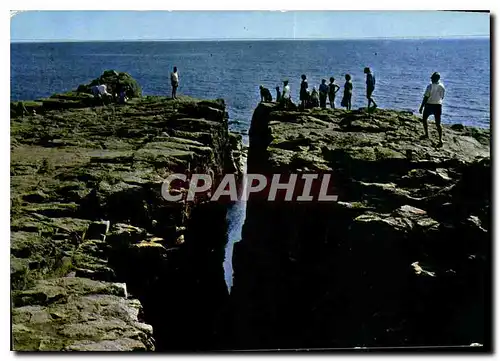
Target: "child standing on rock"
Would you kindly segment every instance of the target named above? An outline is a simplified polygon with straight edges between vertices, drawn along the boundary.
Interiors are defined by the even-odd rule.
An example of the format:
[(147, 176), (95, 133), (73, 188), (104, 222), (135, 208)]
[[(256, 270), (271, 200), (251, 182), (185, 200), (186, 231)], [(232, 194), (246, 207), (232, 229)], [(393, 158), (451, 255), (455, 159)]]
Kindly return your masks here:
[(290, 107), (291, 105), (291, 92), (288, 80), (284, 80), (283, 83), (283, 91), (281, 96), (280, 103), (286, 109)]
[(272, 102), (272, 96), (268, 88), (263, 87), (265, 86), (260, 85), (259, 88), (260, 90), (261, 102)]
[(311, 93), (309, 102), (308, 107), (315, 108), (315, 107), (319, 107), (320, 103), (319, 96), (318, 92), (314, 86), (313, 89)]
[(351, 78), (350, 74), (346, 74), (345, 77), (346, 81), (344, 87), (344, 93), (343, 98), (341, 102), (341, 106), (346, 107), (346, 110), (351, 110), (351, 101), (352, 97), (353, 85), (351, 81)]
[(291, 99), (291, 92), (288, 80), (284, 80), (283, 83), (283, 88), (282, 99), (284, 99), (290, 101)]
[(366, 95), (368, 102), (368, 104), (367, 109), (371, 109), (370, 108), (371, 103), (373, 103), (373, 108), (377, 108), (377, 105), (373, 98), (372, 99), (372, 94), (375, 88), (375, 78), (371, 71), (370, 67), (366, 67), (364, 68), (364, 72), (366, 75)]
[(337, 84), (333, 83), (335, 82), (335, 79), (332, 77), (330, 77), (330, 83), (328, 86), (328, 96), (331, 108), (335, 109), (335, 97), (340, 88)]
[(306, 103), (307, 103), (309, 99), (308, 86), (307, 79), (305, 74), (302, 74), (301, 77), (302, 81), (301, 83), (299, 96), (300, 96), (301, 105), (301, 109), (305, 109), (306, 107)]
[(322, 79), (322, 82), (319, 87), (319, 99), (320, 107), (324, 109), (325, 107), (326, 109), (326, 101), (329, 89), (328, 85), (326, 83), (326, 79)]

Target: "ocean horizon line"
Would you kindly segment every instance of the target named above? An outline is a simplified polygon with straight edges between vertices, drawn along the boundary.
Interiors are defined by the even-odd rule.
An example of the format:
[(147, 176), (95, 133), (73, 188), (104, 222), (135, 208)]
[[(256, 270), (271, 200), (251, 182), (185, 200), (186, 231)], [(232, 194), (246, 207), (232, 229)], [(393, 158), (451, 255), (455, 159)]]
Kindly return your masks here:
[(179, 39), (117, 39), (101, 40), (89, 39), (42, 39), (38, 40), (34, 39), (11, 39), (10, 44), (23, 43), (107, 43), (130, 42), (233, 42), (256, 41), (268, 42), (275, 41), (358, 41), (381, 40), (445, 40), (490, 39), (490, 35), (451, 35), (449, 36), (413, 36), (391, 37), (372, 37), (350, 38), (215, 38)]

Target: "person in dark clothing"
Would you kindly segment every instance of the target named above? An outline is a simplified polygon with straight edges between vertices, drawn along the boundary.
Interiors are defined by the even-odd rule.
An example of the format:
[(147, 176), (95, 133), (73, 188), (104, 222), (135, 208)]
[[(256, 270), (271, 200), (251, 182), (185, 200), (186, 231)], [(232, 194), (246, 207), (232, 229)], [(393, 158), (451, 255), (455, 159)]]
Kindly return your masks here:
[(328, 94), (328, 90), (329, 90), (328, 86), (326, 83), (326, 79), (322, 79), (322, 82), (319, 87), (319, 103), (321, 108), (326, 108), (326, 102)]
[(372, 94), (375, 88), (375, 78), (371, 71), (369, 67), (365, 67), (364, 70), (365, 75), (366, 73), (366, 96), (368, 100), (368, 110), (370, 107), (370, 105), (373, 101), (373, 108), (377, 108), (377, 105), (372, 97)]
[(272, 102), (272, 96), (269, 90), (261, 85), (259, 86), (260, 90), (261, 102)]
[(331, 107), (332, 108), (334, 109), (335, 107), (335, 97), (340, 88), (337, 84), (333, 83), (335, 82), (335, 79), (332, 77), (330, 77), (330, 83), (328, 86), (328, 96)]
[(277, 86), (276, 89), (276, 102), (280, 102), (281, 100), (281, 94), (279, 86)]
[(128, 101), (128, 97), (127, 94), (129, 93), (129, 89), (130, 89), (128, 85), (119, 84), (116, 88), (117, 93), (115, 101), (120, 104), (123, 104), (127, 102)]
[(119, 93), (118, 98), (118, 103), (121, 104), (125, 104), (127, 102), (128, 98), (127, 96), (127, 92), (125, 88), (122, 88)]
[(346, 107), (346, 110), (351, 110), (351, 101), (352, 97), (353, 85), (351, 81), (351, 77), (350, 74), (346, 74), (345, 77), (346, 81), (344, 87), (344, 91), (343, 100), (342, 98), (341, 106)]
[(309, 107), (313, 108), (315, 107), (319, 107), (320, 103), (318, 92), (314, 86), (310, 96)]
[(299, 96), (301, 103), (301, 108), (304, 109), (305, 109), (307, 101), (309, 100), (308, 86), (307, 79), (305, 74), (302, 74), (301, 77), (302, 81), (301, 83)]
[(172, 99), (177, 99), (176, 94), (177, 94), (177, 90), (179, 86), (179, 76), (176, 65), (175, 67), (174, 65), (173, 71), (171, 74), (171, 80), (172, 92), (172, 96), (171, 94)]

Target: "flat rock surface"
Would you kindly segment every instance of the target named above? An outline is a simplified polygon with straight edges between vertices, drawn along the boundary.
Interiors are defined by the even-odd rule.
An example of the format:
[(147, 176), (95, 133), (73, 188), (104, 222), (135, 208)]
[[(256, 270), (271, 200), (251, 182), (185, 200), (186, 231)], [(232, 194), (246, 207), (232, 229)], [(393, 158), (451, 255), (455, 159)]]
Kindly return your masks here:
[[(125, 105), (114, 104), (103, 106), (45, 109), (43, 113), (15, 116), (11, 120), (11, 262), (13, 345), (13, 350), (88, 350), (97, 351), (154, 350), (152, 327), (142, 323), (140, 315), (141, 304), (127, 294), (125, 284), (120, 284), (109, 258), (111, 250), (129, 247), (142, 256), (147, 251), (154, 257), (163, 257), (161, 251), (180, 245), (183, 236), (179, 231), (189, 217), (190, 206), (182, 202), (168, 203), (162, 199), (160, 191), (163, 180), (170, 172), (220, 173), (227, 162), (226, 155), (230, 140), (224, 102), (183, 98), (172, 100), (162, 97), (133, 98)], [(110, 223), (121, 244), (113, 244), (113, 235), (106, 239)], [(142, 228), (163, 236), (154, 238)]]
[(236, 245), (233, 259), (234, 283), (231, 296), (235, 312), (234, 337), (239, 349), (260, 348), (268, 349), (441, 346), (488, 344), (487, 326), (489, 283), (486, 275), (491, 272), (490, 206), (491, 196), (490, 130), (445, 124), (442, 148), (437, 146), (437, 132), (434, 122), (429, 123), (430, 139), (420, 139), (423, 129), (420, 117), (408, 112), (380, 109), (370, 112), (365, 110), (315, 109), (300, 112), (282, 110), (274, 103), (261, 103), (254, 111), (250, 133), (248, 172), (268, 175), (294, 173), (329, 173), (334, 187), (329, 193), (338, 195), (338, 202), (269, 202), (257, 197), (249, 199), (242, 239)]
[[(442, 147), (437, 146), (437, 131), (432, 121), (429, 125), (431, 139), (420, 139), (423, 129), (420, 118), (408, 112), (378, 109), (370, 113), (364, 109), (347, 112), (341, 109), (313, 109), (300, 112), (280, 110), (275, 104), (261, 103), (254, 112), (251, 131), (251, 145), (254, 153), (262, 152), (249, 160), (249, 169), (271, 173), (286, 172), (332, 172), (341, 201), (363, 201), (365, 205), (381, 205), (396, 200), (422, 206), (432, 198), (448, 190), (447, 186), (453, 186), (461, 176), (462, 168), (477, 162), (489, 166), (490, 148), (490, 130), (456, 125), (444, 125), (444, 143)], [(388, 199), (379, 199), (383, 193)]]
[[(315, 109), (297, 112), (279, 110), (275, 104), (264, 103), (259, 105), (254, 114), (255, 129), (262, 123), (267, 123), (270, 134), (269, 154), (273, 167), (288, 166), (298, 169), (321, 168), (321, 160), (327, 162), (335, 159), (335, 150), (341, 150), (349, 160), (370, 162), (389, 159), (407, 159), (413, 162), (432, 162), (438, 164), (448, 160), (455, 160), (468, 163), (478, 158), (489, 157), (490, 149), (490, 130), (454, 125), (444, 125), (444, 146), (437, 147), (437, 132), (433, 121), (429, 123), (430, 139), (419, 139), (423, 134), (423, 128), (420, 118), (408, 112), (379, 109), (369, 112), (363, 109), (348, 112), (340, 109)], [(307, 156), (312, 158), (308, 165)], [(297, 164), (289, 164), (295, 160)], [(299, 163), (304, 158), (304, 164)]]

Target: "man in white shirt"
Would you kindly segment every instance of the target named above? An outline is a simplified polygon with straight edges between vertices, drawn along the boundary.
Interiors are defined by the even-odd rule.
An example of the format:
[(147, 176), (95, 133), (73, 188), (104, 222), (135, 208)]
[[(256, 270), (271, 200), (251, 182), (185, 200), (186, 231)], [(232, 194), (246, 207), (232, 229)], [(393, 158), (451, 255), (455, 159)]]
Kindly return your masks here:
[(176, 99), (176, 92), (179, 85), (179, 76), (177, 71), (177, 67), (174, 66), (173, 71), (171, 74), (172, 95), (172, 99)]
[(445, 89), (444, 85), (440, 81), (440, 74), (436, 72), (432, 74), (431, 79), (432, 83), (427, 86), (419, 111), (422, 115), (423, 110), (423, 122), (425, 135), (421, 138), (426, 139), (428, 138), (428, 127), (427, 120), (430, 115), (434, 115), (439, 137), (439, 141), (438, 146), (442, 146), (442, 129), (441, 124), (442, 104), (445, 94)]
[(283, 91), (279, 99), (277, 99), (278, 104), (284, 109), (290, 108), (292, 106), (291, 101), (291, 93), (289, 84), (288, 80), (284, 80), (283, 83)]
[(102, 96), (109, 96), (112, 95), (107, 92), (107, 86), (104, 84), (102, 84), (97, 86), (99, 93)]
[(92, 86), (91, 91), (95, 98), (96, 98), (103, 102), (110, 99), (112, 97), (110, 93), (107, 92), (107, 86), (104, 84), (99, 84)]
[(288, 80), (284, 80), (283, 85), (284, 85), (283, 88), (282, 98), (285, 99), (290, 99), (291, 95), (290, 88)]

